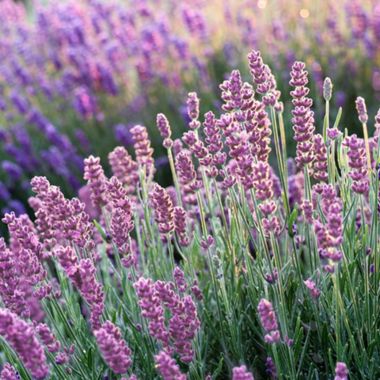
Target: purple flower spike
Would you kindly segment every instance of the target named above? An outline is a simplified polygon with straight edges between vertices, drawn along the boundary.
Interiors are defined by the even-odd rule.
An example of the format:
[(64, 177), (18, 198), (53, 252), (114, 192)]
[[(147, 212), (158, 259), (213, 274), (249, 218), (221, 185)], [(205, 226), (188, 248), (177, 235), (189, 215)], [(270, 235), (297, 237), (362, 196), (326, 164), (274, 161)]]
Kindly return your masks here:
[(335, 376), (334, 380), (348, 380), (348, 378), (349, 372), (345, 363), (343, 362), (337, 362), (335, 370)]
[(130, 366), (132, 362), (131, 357), (131, 351), (128, 347), (125, 342), (122, 338), (121, 332), (119, 328), (109, 321), (106, 321), (100, 328), (94, 332), (95, 337), (101, 353), (105, 361), (112, 370), (114, 372), (117, 374), (122, 374), (126, 372)]
[(272, 305), (269, 301), (265, 299), (261, 299), (258, 306), (258, 311), (262, 325), (266, 334), (264, 338), (265, 341), (271, 344), (280, 342), (280, 333), (278, 329), (277, 319)]
[(247, 369), (245, 365), (241, 365), (243, 366), (233, 368), (232, 375), (232, 380), (254, 380), (254, 378), (252, 374)]
[(146, 127), (140, 125), (136, 125), (130, 130), (133, 139), (136, 156), (136, 160), (140, 167), (145, 168), (146, 172), (146, 176), (149, 177), (153, 176), (155, 170), (154, 169), (153, 150), (151, 147), (151, 143), (149, 139)]
[(0, 374), (0, 380), (19, 380), (20, 378), (19, 374), (18, 374), (13, 366), (8, 363), (6, 363), (3, 368)]
[(357, 111), (358, 113), (359, 121), (360, 119), (361, 123), (366, 124), (368, 121), (368, 115), (366, 106), (364, 98), (360, 97), (358, 97), (355, 102)]
[(157, 115), (156, 124), (161, 136), (164, 140), (164, 144), (163, 144), (165, 148), (171, 148), (173, 144), (173, 142), (170, 137), (171, 137), (171, 129), (168, 121), (165, 115), (161, 113)]
[(306, 86), (308, 82), (308, 75), (303, 62), (295, 62), (292, 67), (290, 85), (294, 87), (294, 91), (291, 91), (292, 101), (294, 107), (292, 114), (293, 129), (295, 133), (294, 138), (297, 143), (296, 161), (299, 166), (302, 166), (308, 164), (313, 161), (314, 157), (313, 146), (313, 134), (315, 129), (314, 124), (314, 114), (311, 110), (312, 100), (307, 97), (309, 90)]
[(33, 377), (39, 380), (45, 379), (48, 375), (49, 371), (43, 347), (39, 342), (35, 334), (33, 327), (21, 319), (15, 314), (6, 309), (0, 309), (0, 334), (16, 352), (27, 369), (29, 370)]
[(316, 134), (313, 139), (313, 143), (314, 143), (313, 147), (315, 154), (315, 158), (312, 164), (312, 174), (315, 179), (324, 182), (328, 181), (328, 174), (327, 170), (328, 166), (327, 159), (327, 148), (323, 140), (323, 138), (320, 134)]
[(91, 198), (93, 203), (95, 207), (102, 207), (105, 203), (105, 182), (106, 178), (102, 167), (100, 163), (100, 157), (90, 156), (84, 160), (84, 179), (87, 180), (91, 190)]
[(158, 371), (164, 380), (186, 380), (186, 375), (181, 373), (179, 367), (176, 363), (174, 359), (169, 356), (165, 351), (161, 351), (158, 355), (155, 356), (156, 367)]
[(319, 298), (320, 294), (320, 291), (316, 286), (315, 282), (310, 279), (304, 281), (305, 286), (310, 290), (310, 295), (311, 293), (312, 298), (316, 299)]
[(189, 245), (190, 244), (190, 240), (187, 234), (186, 228), (187, 216), (186, 211), (181, 207), (175, 207), (174, 210), (174, 225), (175, 231), (178, 237), (179, 243), (180, 245), (185, 247)]
[(169, 195), (166, 190), (157, 184), (155, 184), (150, 194), (151, 201), (154, 211), (155, 220), (158, 224), (158, 228), (160, 233), (164, 235), (171, 233), (174, 229), (174, 210), (172, 201)]
[(360, 139), (354, 134), (345, 138), (343, 145), (348, 148), (348, 156), (349, 160), (348, 164), (351, 170), (350, 169), (349, 175), (352, 179), (352, 185), (351, 187), (353, 191), (359, 194), (368, 194), (369, 188), (369, 180), (368, 171), (366, 163), (366, 159), (365, 146), (364, 140)]

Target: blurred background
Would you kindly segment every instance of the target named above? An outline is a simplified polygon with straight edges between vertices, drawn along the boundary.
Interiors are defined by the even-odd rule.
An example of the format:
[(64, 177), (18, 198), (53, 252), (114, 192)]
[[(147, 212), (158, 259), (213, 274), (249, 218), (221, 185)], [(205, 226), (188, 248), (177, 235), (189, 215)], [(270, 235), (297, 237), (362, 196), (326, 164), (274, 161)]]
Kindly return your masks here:
[[(322, 97), (322, 82), (328, 75), (334, 82), (332, 118), (338, 107), (343, 106), (342, 126), (352, 131), (360, 131), (354, 104), (355, 98), (360, 95), (366, 99), (370, 117), (374, 116), (380, 104), (380, 1), (374, 0), (90, 0), (16, 2), (9, 0), (0, 0), (0, 211), (26, 211), (30, 178), (37, 174), (46, 176), (71, 196), (82, 186), (82, 159), (90, 154), (99, 155), (106, 167), (107, 154), (117, 145), (131, 146), (129, 128), (137, 123), (147, 126), (154, 146), (159, 176), (164, 176), (167, 164), (155, 124), (156, 113), (165, 113), (172, 126), (174, 137), (178, 137), (187, 125), (185, 104), (188, 91), (198, 91), (203, 113), (212, 108), (218, 114), (220, 92), (218, 86), (233, 68), (239, 68), (246, 80), (250, 81), (246, 59), (250, 50), (259, 49), (275, 75), (285, 106), (289, 110), (289, 70), (295, 59), (307, 62), (318, 129), (322, 127), (323, 104)], [(289, 115), (287, 121), (289, 149), (293, 149), (291, 124)]]

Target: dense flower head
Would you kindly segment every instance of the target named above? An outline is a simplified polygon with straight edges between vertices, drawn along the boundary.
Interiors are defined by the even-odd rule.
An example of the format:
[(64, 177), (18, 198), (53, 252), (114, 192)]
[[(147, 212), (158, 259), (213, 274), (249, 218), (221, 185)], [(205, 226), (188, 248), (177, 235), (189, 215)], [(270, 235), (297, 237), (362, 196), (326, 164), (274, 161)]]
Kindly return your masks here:
[(361, 194), (367, 194), (369, 189), (369, 184), (368, 169), (366, 163), (366, 158), (365, 145), (363, 140), (359, 138), (355, 134), (346, 137), (343, 143), (348, 149), (347, 156), (348, 154), (348, 164), (350, 169), (349, 175), (352, 179), (352, 183), (351, 187), (354, 192)]
[(368, 120), (368, 117), (367, 110), (364, 98), (360, 97), (358, 97), (355, 102), (358, 115), (360, 121), (365, 124)]
[(101, 207), (104, 205), (105, 177), (103, 169), (100, 163), (100, 158), (98, 157), (90, 156), (84, 160), (84, 179), (87, 180), (89, 185), (91, 189), (91, 193), (93, 204), (97, 207)]
[(332, 96), (333, 85), (331, 79), (328, 77), (326, 77), (323, 84), (323, 96), (326, 101), (330, 101), (330, 100)]
[(315, 134), (313, 138), (313, 148), (315, 155), (314, 160), (312, 164), (312, 174), (315, 179), (321, 181), (327, 181), (328, 177), (328, 173), (327, 170), (328, 166), (327, 159), (327, 148), (323, 140), (323, 137), (319, 134)]
[(0, 374), (0, 380), (19, 380), (19, 376), (15, 369), (11, 364), (7, 363), (3, 366), (3, 368)]
[(60, 350), (60, 343), (53, 334), (50, 329), (49, 326), (44, 323), (41, 323), (36, 326), (36, 331), (38, 334), (42, 343), (45, 345), (49, 352), (54, 353)]
[(267, 343), (276, 343), (280, 341), (280, 333), (278, 329), (277, 319), (271, 302), (265, 299), (261, 299), (258, 306), (258, 311), (263, 329), (265, 330), (266, 334), (264, 338)]
[(191, 92), (188, 94), (187, 103), (187, 110), (188, 116), (190, 119), (189, 127), (194, 130), (195, 130), (200, 127), (200, 122), (198, 121), (199, 115), (199, 102), (200, 102), (196, 92)]
[(232, 380), (254, 380), (254, 378), (252, 374), (248, 371), (245, 365), (243, 365), (239, 367), (234, 367), (232, 371)]
[(191, 243), (189, 237), (187, 233), (187, 221), (188, 215), (187, 215), (185, 210), (181, 207), (178, 206), (174, 208), (174, 228), (176, 233), (178, 237), (179, 244), (182, 246), (187, 246)]
[(61, 246), (56, 249), (55, 254), (59, 262), (66, 274), (89, 305), (91, 310), (91, 323), (93, 328), (98, 329), (100, 322), (100, 318), (103, 312), (104, 306), (104, 297), (103, 286), (96, 278), (96, 269), (91, 259), (78, 259), (73, 249), (69, 246), (63, 247)]
[(131, 351), (123, 339), (119, 328), (109, 321), (105, 321), (99, 329), (94, 332), (95, 337), (100, 350), (103, 357), (108, 366), (112, 369), (112, 371), (118, 374), (122, 374), (126, 372), (132, 363), (131, 356)]
[(296, 161), (298, 165), (302, 166), (309, 163), (314, 159), (313, 148), (313, 134), (315, 129), (314, 124), (314, 114), (311, 110), (312, 100), (307, 97), (309, 90), (306, 86), (308, 82), (308, 74), (305, 68), (305, 63), (296, 61), (292, 67), (290, 85), (295, 89), (290, 93), (293, 99), (292, 102), (294, 107), (292, 111), (293, 119), (292, 117), (293, 128), (295, 133), (294, 138), (297, 143), (297, 154)]
[(165, 115), (161, 113), (157, 115), (156, 122), (157, 127), (161, 136), (164, 140), (164, 147), (169, 148), (172, 146), (173, 142), (170, 137), (171, 137), (171, 128), (167, 119)]
[(151, 203), (154, 210), (154, 216), (156, 221), (158, 225), (159, 231), (163, 235), (171, 233), (174, 229), (174, 210), (172, 201), (167, 191), (158, 184), (154, 184), (153, 188), (150, 194)]
[(136, 157), (136, 160), (140, 168), (145, 168), (146, 175), (149, 179), (154, 173), (153, 147), (151, 149), (151, 143), (145, 126), (139, 125), (135, 125), (130, 131), (132, 135)]
[(48, 376), (49, 368), (46, 361), (46, 357), (43, 348), (39, 342), (32, 326), (21, 319), (15, 314), (6, 309), (0, 309), (0, 334), (9, 344), (21, 359), (25, 367), (30, 371), (34, 378), (39, 379), (44, 379)]
[(341, 362), (337, 362), (335, 370), (335, 376), (334, 380), (348, 380), (348, 378), (349, 372), (345, 363)]
[(137, 171), (138, 167), (136, 162), (132, 158), (124, 147), (121, 146), (117, 147), (108, 155), (108, 159), (114, 176), (123, 184), (126, 189), (128, 194), (134, 194), (139, 180)]
[(168, 354), (164, 351), (162, 351), (155, 356), (156, 367), (158, 371), (164, 380), (186, 380), (186, 375), (181, 372), (179, 367), (173, 358)]
[(333, 264), (340, 261), (343, 255), (340, 248), (343, 241), (343, 209), (342, 200), (337, 196), (336, 191), (332, 185), (327, 185), (327, 184), (322, 187), (321, 196), (322, 203), (321, 204), (325, 219), (327, 223), (323, 223), (320, 219), (314, 219), (314, 228), (317, 239), (318, 248), (320, 257), (324, 263), (323, 267), (326, 271), (330, 272), (334, 271), (334, 266)]

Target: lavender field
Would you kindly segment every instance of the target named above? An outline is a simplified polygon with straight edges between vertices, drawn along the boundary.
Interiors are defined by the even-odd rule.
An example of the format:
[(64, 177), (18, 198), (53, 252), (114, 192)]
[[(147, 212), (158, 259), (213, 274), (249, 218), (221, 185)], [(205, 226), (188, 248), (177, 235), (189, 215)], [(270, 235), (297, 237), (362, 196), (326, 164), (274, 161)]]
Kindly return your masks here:
[(380, 2), (376, 0), (76, 0), (19, 2), (0, 0), (0, 208), (2, 221), (0, 243), (0, 380), (80, 379), (91, 380), (259, 380), (268, 379), (343, 380), (380, 379)]

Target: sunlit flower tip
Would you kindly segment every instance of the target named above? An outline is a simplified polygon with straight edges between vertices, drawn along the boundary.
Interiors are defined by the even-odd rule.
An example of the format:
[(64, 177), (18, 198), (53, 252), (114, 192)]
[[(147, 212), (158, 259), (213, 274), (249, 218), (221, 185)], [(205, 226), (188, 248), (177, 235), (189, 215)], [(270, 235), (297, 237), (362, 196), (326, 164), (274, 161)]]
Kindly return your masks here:
[(355, 102), (358, 115), (359, 119), (363, 124), (367, 123), (368, 119), (368, 117), (366, 105), (364, 98), (360, 97), (358, 97)]
[(233, 368), (232, 373), (232, 380), (254, 380), (254, 378), (251, 372), (248, 371), (245, 365), (241, 365), (243, 366)]
[(348, 378), (349, 372), (345, 363), (343, 362), (337, 362), (335, 370), (335, 376), (334, 380), (348, 380)]
[(323, 84), (323, 96), (326, 101), (330, 101), (332, 96), (332, 92), (333, 86), (331, 79), (328, 77), (326, 77)]

